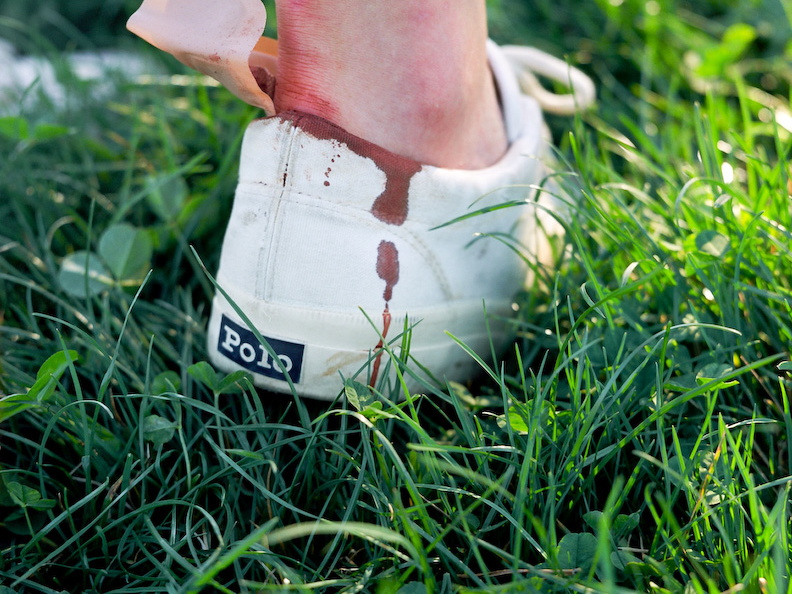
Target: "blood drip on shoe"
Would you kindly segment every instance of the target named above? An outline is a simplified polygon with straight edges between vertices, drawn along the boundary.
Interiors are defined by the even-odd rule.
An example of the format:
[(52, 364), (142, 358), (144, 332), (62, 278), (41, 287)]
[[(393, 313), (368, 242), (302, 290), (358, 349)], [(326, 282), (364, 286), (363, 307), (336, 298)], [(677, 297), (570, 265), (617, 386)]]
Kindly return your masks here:
[(398, 283), (399, 277), (399, 269), (398, 250), (393, 242), (382, 240), (378, 247), (378, 254), (376, 268), (378, 276), (387, 283), (383, 294), (386, 305), (391, 300), (394, 286)]
[(389, 302), (392, 297), (393, 289), (399, 279), (399, 269), (398, 250), (393, 242), (382, 240), (378, 247), (378, 254), (376, 268), (378, 276), (385, 281), (386, 285), (383, 295), (385, 302), (385, 307), (382, 315), (383, 319), (383, 326), (382, 337), (375, 347), (376, 355), (371, 376), (370, 383), (371, 387), (374, 388), (378, 378), (382, 355), (382, 349), (384, 345), (384, 340), (387, 336), (391, 320), (391, 315), (389, 309)]

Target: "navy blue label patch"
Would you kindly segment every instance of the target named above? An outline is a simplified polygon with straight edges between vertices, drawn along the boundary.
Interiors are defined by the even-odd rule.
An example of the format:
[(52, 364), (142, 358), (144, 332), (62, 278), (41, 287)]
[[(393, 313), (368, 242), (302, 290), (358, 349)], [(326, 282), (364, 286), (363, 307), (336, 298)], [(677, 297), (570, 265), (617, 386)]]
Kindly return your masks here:
[(271, 338), (263, 337), (277, 356), (276, 361), (249, 329), (236, 323), (224, 315), (222, 317), (217, 347), (219, 352), (242, 367), (254, 373), (285, 381), (284, 369), (293, 383), (299, 383), (301, 374), (305, 347), (304, 345)]

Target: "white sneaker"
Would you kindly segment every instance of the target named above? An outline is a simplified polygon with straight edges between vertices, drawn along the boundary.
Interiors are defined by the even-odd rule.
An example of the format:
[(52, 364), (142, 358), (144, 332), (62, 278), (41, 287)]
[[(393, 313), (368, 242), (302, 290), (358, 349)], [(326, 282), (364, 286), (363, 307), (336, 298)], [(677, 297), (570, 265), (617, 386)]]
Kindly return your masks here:
[[(546, 139), (539, 101), (521, 93), (514, 69), (527, 67), (573, 84), (578, 104), (588, 104), (594, 90), (585, 76), (557, 60), (535, 55), (527, 48), (502, 48), (489, 44), (490, 63), (497, 84), (510, 144), (507, 154), (493, 166), (476, 171), (443, 169), (412, 161), (352, 135), (322, 118), (288, 111), (251, 123), (243, 141), (239, 183), (216, 278), (221, 290), (214, 299), (208, 334), (210, 360), (227, 373), (242, 368), (252, 373), (256, 386), (321, 399), (335, 399), (343, 387), (342, 378), (355, 378), (376, 387), (394, 378), (382, 355), (382, 338), (396, 355), (401, 354), (402, 339), (409, 334), (409, 356), (439, 380), (464, 381), (476, 372), (479, 365), (455, 340), (485, 357), (510, 337), (505, 321), (513, 312), (513, 297), (525, 285), (528, 259), (543, 259), (544, 227), (556, 221), (542, 209), (558, 207), (547, 193), (535, 191), (545, 178)], [(540, 99), (551, 106), (565, 102), (554, 96)], [(407, 376), (408, 390), (420, 386)], [(538, 199), (542, 206), (521, 205)]]

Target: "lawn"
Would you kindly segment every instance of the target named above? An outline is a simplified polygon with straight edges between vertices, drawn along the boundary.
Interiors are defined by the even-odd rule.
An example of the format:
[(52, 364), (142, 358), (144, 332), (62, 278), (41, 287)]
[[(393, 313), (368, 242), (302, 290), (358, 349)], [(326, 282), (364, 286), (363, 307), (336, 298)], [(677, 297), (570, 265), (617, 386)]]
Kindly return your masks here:
[[(520, 299), (514, 345), (468, 385), (430, 386), (402, 401), (370, 394), (363, 378), (339, 380), (340, 399), (331, 404), (257, 391), (244, 375), (219, 375), (206, 362), (205, 328), (219, 248), (234, 189), (242, 130), (258, 113), (216, 86), (207, 85), (122, 30), (135, 2), (40, 2), (25, 15), (13, 0), (0, 0), (0, 36), (53, 59), (65, 93), (58, 101), (40, 99), (35, 84), (21, 100), (2, 104), (0, 134), (0, 593), (329, 591), (413, 594), (463, 592), (790, 592), (792, 452), (792, 169), (787, 165), (792, 144), (792, 4), (787, 0), (490, 0), (491, 34), (498, 42), (532, 44), (569, 60), (594, 78), (600, 95), (596, 107), (573, 118), (549, 117), (560, 169), (554, 180), (572, 209), (557, 266), (539, 271)], [(159, 64), (160, 74), (103, 85), (75, 79), (59, 50), (114, 46), (140, 51)], [(391, 365), (407, 371), (419, 363), (392, 354)]]

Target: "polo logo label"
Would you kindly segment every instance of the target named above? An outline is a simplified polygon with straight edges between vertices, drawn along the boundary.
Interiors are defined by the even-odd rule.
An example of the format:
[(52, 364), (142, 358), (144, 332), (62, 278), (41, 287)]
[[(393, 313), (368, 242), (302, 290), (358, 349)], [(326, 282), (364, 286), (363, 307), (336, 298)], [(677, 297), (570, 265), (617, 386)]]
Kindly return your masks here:
[(218, 351), (231, 360), (249, 371), (275, 379), (285, 380), (284, 370), (293, 383), (299, 383), (301, 375), (305, 345), (298, 344), (272, 338), (263, 337), (277, 356), (277, 362), (273, 358), (256, 337), (254, 333), (223, 315), (222, 317), (218, 342)]

